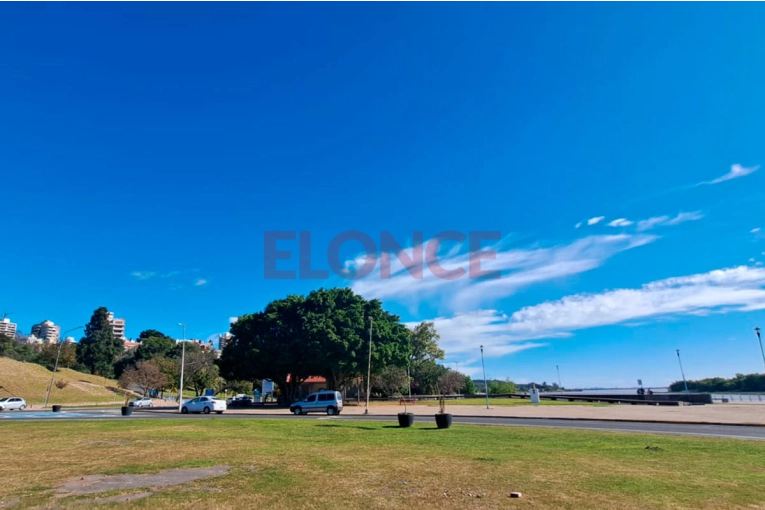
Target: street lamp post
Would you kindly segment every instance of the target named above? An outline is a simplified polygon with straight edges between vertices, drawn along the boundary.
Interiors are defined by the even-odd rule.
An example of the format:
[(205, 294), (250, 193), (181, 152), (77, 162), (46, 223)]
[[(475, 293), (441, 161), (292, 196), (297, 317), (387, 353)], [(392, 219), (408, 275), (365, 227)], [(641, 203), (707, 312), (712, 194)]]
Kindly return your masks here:
[(489, 409), (488, 387), (488, 382), (486, 378), (485, 366), (483, 353), (484, 349), (482, 344), (480, 347), (481, 352), (481, 356), (483, 371), (484, 380), (485, 386), (485, 390), (486, 408)]
[(62, 347), (64, 342), (65, 336), (68, 333), (86, 327), (83, 325), (66, 331), (60, 334), (59, 342), (57, 352), (57, 354), (51, 379), (46, 395), (44, 407), (48, 407), (49, 399), (56, 372)]
[(560, 377), (559, 367), (560, 366), (556, 365), (556, 370), (558, 378), (559, 386), (559, 388), (563, 389)]
[(765, 363), (765, 350), (763, 350), (763, 346), (761, 338), (761, 331), (759, 327), (755, 327), (754, 330), (758, 338), (759, 344), (761, 351), (764, 365)]
[(412, 354), (412, 349), (411, 342), (413, 334), (413, 330), (410, 330), (409, 339), (409, 351), (407, 354), (408, 357), (407, 362), (407, 373), (408, 383), (409, 397), (411, 400), (411, 380), (410, 369)]
[(370, 334), (369, 347), (368, 370), (367, 380), (366, 401), (366, 406), (364, 414), (367, 415), (369, 414), (370, 385), (371, 371), (372, 340), (373, 328), (373, 318), (369, 316), (370, 325), (369, 336)]
[(685, 392), (687, 395), (689, 393), (686, 380), (683, 369), (680, 356), (680, 352), (678, 348), (676, 351), (680, 368), (681, 370), (681, 376), (682, 374), (684, 384)]
[(182, 353), (181, 365), (180, 374), (179, 397), (179, 404), (178, 409), (180, 413), (183, 405), (183, 397), (182, 399), (183, 391), (184, 370), (185, 360), (185, 354), (186, 332), (186, 325), (182, 323), (177, 324), (183, 328)]
[[(458, 362), (455, 361), (454, 363), (455, 365), (455, 372), (458, 373)], [(460, 395), (459, 388), (457, 390), (457, 394)]]

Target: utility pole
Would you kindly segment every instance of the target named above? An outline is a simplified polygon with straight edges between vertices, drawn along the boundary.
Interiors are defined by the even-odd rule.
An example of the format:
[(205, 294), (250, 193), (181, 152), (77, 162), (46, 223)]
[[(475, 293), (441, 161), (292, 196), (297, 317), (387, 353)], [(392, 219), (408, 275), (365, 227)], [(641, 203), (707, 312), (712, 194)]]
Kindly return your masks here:
[(680, 356), (680, 352), (678, 348), (676, 351), (681, 371), (681, 376), (682, 374), (685, 389), (685, 393), (688, 394), (689, 393), (686, 380), (683, 369)]
[(180, 373), (179, 398), (179, 402), (178, 409), (180, 413), (182, 411), (183, 401), (182, 394), (183, 396), (183, 382), (184, 376), (185, 354), (186, 332), (186, 325), (182, 323), (177, 324), (183, 328), (182, 353)]
[(44, 407), (47, 407), (51, 391), (57, 369), (62, 346), (64, 342), (65, 335), (68, 333), (85, 327), (84, 325), (65, 331), (59, 335), (59, 341), (56, 358), (50, 383), (47, 392)]
[(370, 323), (369, 338), (369, 349), (368, 370), (367, 381), (366, 402), (365, 415), (369, 414), (370, 385), (371, 371), (372, 340), (373, 326), (373, 319), (370, 315), (369, 319)]
[(407, 369), (408, 385), (409, 393), (408, 397), (411, 399), (411, 380), (410, 369), (412, 354), (412, 342), (413, 330), (410, 330), (409, 339), (409, 349), (407, 363)]
[(761, 338), (761, 331), (759, 327), (755, 327), (754, 330), (758, 338), (759, 344), (761, 351), (764, 365), (765, 363), (765, 350), (763, 350), (763, 346)]
[(559, 367), (560, 366), (556, 365), (556, 369), (558, 378), (559, 386), (560, 389), (563, 389), (560, 377)]
[(486, 379), (486, 375), (484, 359), (483, 353), (484, 349), (482, 344), (480, 347), (481, 352), (481, 356), (483, 371), (484, 380), (485, 386), (485, 390), (486, 408), (489, 409), (488, 385), (488, 380)]

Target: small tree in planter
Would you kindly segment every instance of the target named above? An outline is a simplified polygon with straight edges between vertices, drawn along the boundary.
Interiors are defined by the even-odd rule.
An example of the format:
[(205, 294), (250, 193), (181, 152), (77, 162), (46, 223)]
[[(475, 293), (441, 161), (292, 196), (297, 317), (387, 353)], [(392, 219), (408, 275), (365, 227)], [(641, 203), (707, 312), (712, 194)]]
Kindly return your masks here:
[(135, 369), (130, 368), (124, 371), (118, 382), (119, 386), (123, 389), (125, 398), (124, 404), (121, 408), (121, 414), (124, 416), (130, 416), (132, 413), (132, 409), (129, 405), (130, 393), (128, 390), (129, 387), (134, 384), (135, 380)]
[(452, 423), (452, 415), (447, 413), (446, 412), (446, 407), (444, 395), (442, 394), (439, 400), (439, 413), (435, 415), (436, 424), (439, 429), (449, 428)]
[(408, 412), (407, 407), (407, 399), (405, 396), (403, 400), (405, 408), (404, 413), (398, 413), (398, 421), (400, 427), (411, 427), (414, 422), (414, 414)]

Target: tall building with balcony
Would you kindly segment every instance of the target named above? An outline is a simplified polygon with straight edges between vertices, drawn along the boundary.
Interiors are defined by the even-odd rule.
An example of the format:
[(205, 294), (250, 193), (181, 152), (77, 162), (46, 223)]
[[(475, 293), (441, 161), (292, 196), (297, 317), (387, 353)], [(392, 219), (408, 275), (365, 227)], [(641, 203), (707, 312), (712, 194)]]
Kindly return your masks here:
[(113, 333), (116, 339), (117, 338), (125, 341), (125, 319), (115, 318), (113, 313), (109, 311), (108, 315), (108, 319), (112, 327)]
[(33, 325), (31, 334), (40, 339), (45, 343), (54, 344), (59, 341), (60, 330), (60, 326), (56, 325), (51, 320), (47, 320), (41, 323)]
[(226, 332), (226, 333), (218, 335), (218, 345), (219, 343), (218, 349), (221, 351), (225, 348), (228, 343), (232, 340), (233, 336), (230, 332)]
[(17, 328), (17, 324), (12, 322), (7, 318), (3, 318), (0, 322), (0, 335), (4, 335), (10, 338), (15, 338)]

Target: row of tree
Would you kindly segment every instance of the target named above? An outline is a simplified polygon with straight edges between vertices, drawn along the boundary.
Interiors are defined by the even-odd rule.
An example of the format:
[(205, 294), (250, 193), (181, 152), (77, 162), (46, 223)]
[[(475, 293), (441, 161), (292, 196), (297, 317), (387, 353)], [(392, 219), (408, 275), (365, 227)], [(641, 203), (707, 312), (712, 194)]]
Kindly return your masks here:
[[(761, 374), (736, 374), (733, 378), (727, 379), (719, 377), (696, 380), (687, 380), (687, 386), (689, 391), (704, 392), (765, 392), (765, 375)], [(683, 381), (676, 381), (669, 386), (669, 390), (673, 392), (681, 392), (685, 390), (685, 385)]]
[[(59, 347), (57, 344), (44, 344), (36, 346), (20, 343), (15, 339), (4, 335), (0, 335), (0, 356), (7, 357), (19, 361), (34, 363), (40, 364), (52, 370), (54, 366)], [(76, 344), (66, 343), (60, 346), (61, 350), (59, 360), (59, 366), (67, 368), (71, 368), (83, 370), (85, 368), (78, 364), (76, 354)]]
[[(193, 389), (198, 396), (207, 388), (248, 393), (265, 378), (276, 382), (282, 401), (292, 402), (300, 385), (312, 376), (323, 376), (327, 382), (327, 389), (366, 389), (367, 372), (371, 359), (372, 393), (383, 396), (405, 394), (476, 393), (475, 385), (470, 378), (438, 363), (446, 356), (438, 344), (440, 338), (433, 322), (423, 322), (410, 329), (402, 324), (399, 317), (384, 310), (379, 300), (367, 300), (346, 288), (316, 290), (305, 296), (293, 295), (269, 303), (264, 310), (240, 317), (231, 327), (232, 337), (219, 357), (193, 343), (186, 343), (184, 378), (184, 388)], [(158, 330), (145, 330), (139, 336), (139, 348), (126, 353), (122, 339), (115, 338), (106, 307), (95, 310), (78, 345), (63, 345), (60, 364), (109, 378), (118, 377), (122, 386), (137, 389), (145, 394), (150, 390), (161, 392), (180, 387), (181, 345)], [(32, 356), (15, 342), (0, 342), (0, 354), (19, 357)], [(35, 359), (52, 368), (57, 350), (56, 345), (44, 347)], [(508, 393), (516, 391), (511, 382), (493, 381), (489, 385), (489, 393)]]

